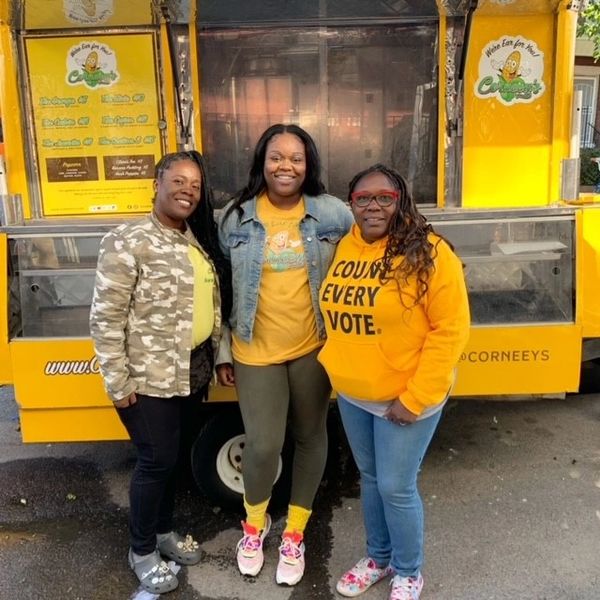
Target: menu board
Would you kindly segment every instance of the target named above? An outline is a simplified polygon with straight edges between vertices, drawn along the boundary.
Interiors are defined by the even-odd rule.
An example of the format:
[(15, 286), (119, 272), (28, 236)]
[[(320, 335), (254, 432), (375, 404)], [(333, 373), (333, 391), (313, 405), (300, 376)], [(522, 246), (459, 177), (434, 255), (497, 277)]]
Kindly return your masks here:
[(153, 192), (154, 165), (161, 153), (157, 83), (152, 33), (138, 33), (88, 37), (26, 38), (29, 78), (43, 214), (49, 216), (144, 212), (150, 209)]

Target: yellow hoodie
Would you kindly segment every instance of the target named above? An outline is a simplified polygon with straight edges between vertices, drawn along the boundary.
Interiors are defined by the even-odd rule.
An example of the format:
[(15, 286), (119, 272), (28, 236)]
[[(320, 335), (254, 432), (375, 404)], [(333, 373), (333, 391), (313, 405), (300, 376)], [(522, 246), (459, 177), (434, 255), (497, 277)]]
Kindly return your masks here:
[(379, 279), (379, 272), (387, 238), (368, 244), (363, 239), (355, 224), (350, 233), (341, 240), (333, 262), (320, 289), (320, 305), (326, 324), (327, 340), (318, 357), (327, 371), (335, 390), (356, 399), (378, 401), (400, 398), (403, 405), (417, 415), (444, 400), (453, 382), (454, 370), (468, 339), (470, 323), (468, 299), (461, 261), (441, 238), (431, 233), (429, 240), (434, 246), (434, 268), (430, 274), (427, 292), (418, 305), (413, 306), (417, 282), (412, 278), (402, 290), (405, 307), (401, 301), (396, 281), (388, 281), (383, 287)]

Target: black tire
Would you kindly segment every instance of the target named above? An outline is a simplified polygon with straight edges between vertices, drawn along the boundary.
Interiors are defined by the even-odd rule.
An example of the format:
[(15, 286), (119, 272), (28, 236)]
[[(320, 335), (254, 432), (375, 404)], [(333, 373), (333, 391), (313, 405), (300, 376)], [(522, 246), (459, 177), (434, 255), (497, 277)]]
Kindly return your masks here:
[(588, 361), (582, 362), (581, 371), (579, 393), (582, 394), (594, 394), (600, 392), (600, 359), (596, 358)]
[[(191, 464), (193, 476), (199, 489), (216, 505), (228, 510), (243, 511), (243, 482), (241, 453), (244, 441), (244, 428), (238, 405), (220, 408), (205, 422), (192, 447), (191, 454)], [(278, 507), (287, 504), (290, 495), (292, 457), (291, 446), (286, 439), (281, 458), (281, 468), (274, 486), (270, 506)]]

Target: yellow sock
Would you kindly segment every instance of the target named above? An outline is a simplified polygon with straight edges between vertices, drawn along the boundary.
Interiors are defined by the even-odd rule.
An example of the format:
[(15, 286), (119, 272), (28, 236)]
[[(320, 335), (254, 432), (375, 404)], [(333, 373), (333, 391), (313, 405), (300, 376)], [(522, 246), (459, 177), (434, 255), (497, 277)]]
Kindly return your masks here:
[(270, 498), (256, 505), (250, 505), (244, 496), (244, 507), (247, 515), (246, 522), (248, 524), (260, 531), (265, 527), (267, 509), (270, 499)]
[(288, 508), (288, 514), (284, 534), (289, 533), (295, 533), (303, 535), (312, 511), (302, 507), (290, 504)]

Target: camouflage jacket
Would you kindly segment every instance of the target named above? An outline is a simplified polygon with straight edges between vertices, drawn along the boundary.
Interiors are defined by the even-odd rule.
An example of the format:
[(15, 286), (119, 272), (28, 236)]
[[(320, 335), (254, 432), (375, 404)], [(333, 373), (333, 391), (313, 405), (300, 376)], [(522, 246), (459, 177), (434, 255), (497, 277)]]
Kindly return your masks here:
[[(184, 233), (165, 227), (152, 214), (134, 222), (122, 225), (108, 233), (101, 241), (90, 319), (90, 330), (106, 390), (114, 402), (134, 392), (160, 397), (184, 396), (190, 393), (190, 358), (192, 334), (193, 296), (194, 275), (192, 265), (188, 257), (188, 245), (193, 244), (212, 263), (189, 229)], [(216, 272), (213, 264), (216, 284), (213, 290), (215, 321), (212, 337), (213, 347), (216, 351), (221, 333), (220, 297)]]

